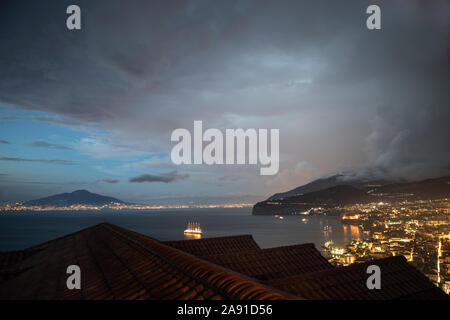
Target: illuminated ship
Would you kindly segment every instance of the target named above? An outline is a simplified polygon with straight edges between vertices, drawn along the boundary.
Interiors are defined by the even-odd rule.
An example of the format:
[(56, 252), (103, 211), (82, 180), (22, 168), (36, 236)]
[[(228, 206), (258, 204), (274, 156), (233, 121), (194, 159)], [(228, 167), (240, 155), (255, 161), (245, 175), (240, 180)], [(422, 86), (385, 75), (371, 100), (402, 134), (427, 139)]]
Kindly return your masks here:
[(189, 222), (186, 230), (184, 230), (184, 234), (196, 234), (201, 235), (202, 233), (202, 231), (199, 223), (193, 223)]

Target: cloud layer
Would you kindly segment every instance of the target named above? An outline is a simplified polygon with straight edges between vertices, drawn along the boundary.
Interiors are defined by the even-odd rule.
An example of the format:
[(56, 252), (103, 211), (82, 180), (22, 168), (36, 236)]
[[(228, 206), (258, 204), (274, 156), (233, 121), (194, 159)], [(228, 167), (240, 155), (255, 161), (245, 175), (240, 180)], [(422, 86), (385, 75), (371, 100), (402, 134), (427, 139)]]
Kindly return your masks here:
[(68, 165), (72, 165), (76, 164), (74, 161), (58, 159), (29, 159), (13, 157), (0, 157), (0, 161), (22, 162), (36, 162), (54, 164)]
[(179, 175), (177, 171), (171, 171), (171, 172), (159, 174), (157, 175), (143, 174), (129, 179), (129, 182), (135, 183), (152, 182), (157, 182), (170, 183), (183, 180), (189, 178), (189, 174), (180, 174)]
[[(0, 103), (20, 110), (44, 112), (52, 116), (29, 115), (28, 120), (67, 126), (81, 125), (99, 130), (86, 130), (90, 136), (81, 139), (72, 148), (97, 160), (103, 160), (169, 153), (171, 148), (170, 135), (175, 128), (192, 129), (193, 120), (202, 120), (205, 128), (280, 128), (280, 173), (275, 177), (261, 177), (250, 167), (181, 167), (189, 176), (189, 191), (222, 193), (236, 191), (235, 177), (242, 177), (239, 192), (267, 194), (292, 188), (322, 175), (352, 169), (356, 174), (411, 179), (450, 173), (449, 115), (448, 36), (450, 3), (442, 1), (411, 1), (395, 0), (382, 2), (382, 30), (370, 31), (366, 28), (366, 7), (374, 2), (357, 0), (345, 1), (137, 1), (77, 1), (82, 10), (82, 31), (68, 31), (65, 27), (65, 10), (71, 1), (44, 1), (34, 2), (17, 0), (4, 3), (0, 12)], [(165, 157), (147, 161), (146, 169), (166, 168), (167, 174), (135, 176), (132, 182), (172, 182), (188, 178), (178, 174), (169, 159)], [(57, 145), (41, 141), (39, 146), (56, 149)], [(125, 178), (137, 173), (121, 172)], [(13, 160), (18, 161), (61, 161), (57, 160)], [(231, 177), (226, 181), (218, 179), (224, 176)]]
[(100, 181), (105, 182), (111, 184), (115, 184), (121, 181), (118, 179), (103, 179)]
[(26, 146), (36, 147), (53, 149), (68, 150), (72, 150), (72, 148), (59, 144), (54, 143), (50, 143), (43, 141), (35, 141), (31, 143)]

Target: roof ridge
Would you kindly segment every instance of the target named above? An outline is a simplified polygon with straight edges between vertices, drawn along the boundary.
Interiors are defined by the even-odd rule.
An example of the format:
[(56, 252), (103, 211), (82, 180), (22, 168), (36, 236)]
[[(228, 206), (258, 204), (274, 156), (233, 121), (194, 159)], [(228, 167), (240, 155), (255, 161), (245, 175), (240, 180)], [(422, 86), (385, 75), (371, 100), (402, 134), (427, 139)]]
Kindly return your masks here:
[(311, 247), (315, 248), (315, 244), (313, 243), (301, 243), (303, 244), (299, 244), (287, 245), (275, 247), (264, 248), (261, 250), (270, 250), (284, 248), (301, 247)]
[(232, 238), (240, 238), (249, 237), (253, 239), (253, 235), (249, 234), (243, 234), (241, 235), (222, 236), (218, 237), (212, 237), (197, 239), (191, 239), (175, 240), (171, 240), (161, 241), (159, 242), (166, 243), (187, 242), (188, 241), (197, 241), (201, 242), (211, 240), (221, 239)]
[[(403, 256), (392, 256), (387, 258), (376, 259), (360, 263), (354, 263), (347, 266), (317, 271), (283, 278), (271, 280), (267, 281), (268, 284), (272, 283), (283, 284), (290, 281), (300, 279), (307, 279), (311, 277), (321, 276), (323, 275), (330, 274), (338, 272), (349, 272), (355, 269), (362, 268), (363, 266), (386, 262), (387, 261), (394, 261), (401, 260), (407, 262), (406, 258)], [(408, 265), (416, 270), (415, 268), (408, 263)]]
[(81, 229), (52, 239), (48, 240), (36, 245), (28, 247), (22, 250), (18, 250), (20, 251), (33, 250), (39, 250), (43, 247), (49, 244), (49, 243), (53, 243), (54, 241), (61, 240), (74, 235), (82, 232), (86, 230), (92, 229), (100, 226), (104, 224), (107, 224), (107, 222), (103, 222), (101, 223), (100, 223), (87, 227)]
[(252, 235), (232, 235), (234, 236), (215, 237), (198, 239), (188, 240), (164, 241), (162, 243), (199, 257), (204, 257), (217, 254), (224, 254), (236, 252), (243, 252), (257, 250), (261, 249), (255, 240)]
[[(256, 279), (251, 278), (205, 260), (175, 248), (169, 246), (155, 239), (144, 236), (155, 244), (173, 252), (179, 256), (184, 256), (202, 265), (200, 267), (214, 268), (221, 271), (223, 276), (233, 277), (228, 280), (233, 283), (239, 280), (247, 282), (242, 284), (241, 286), (232, 285), (234, 291), (242, 292), (242, 287), (248, 287), (249, 284), (259, 287), (251, 291), (260, 290), (268, 291), (264, 294), (271, 294), (275, 296), (274, 298), (294, 298), (299, 299), (299, 297), (293, 295), (271, 287), (261, 283)], [(127, 235), (120, 231), (121, 227), (106, 223), (101, 226), (121, 237), (135, 244), (161, 259), (188, 277), (202, 284), (206, 287), (223, 296), (230, 299), (239, 299), (238, 295), (233, 293), (229, 293), (222, 287), (214, 285), (203, 278), (199, 277), (192, 273), (189, 267), (188, 268), (180, 266), (178, 262), (174, 261), (161, 254), (155, 250), (150, 248), (142, 242)], [(230, 286), (224, 282), (226, 282), (222, 276), (219, 276), (221, 285), (228, 287)], [(142, 236), (141, 234), (125, 229), (127, 231), (137, 235), (138, 236)], [(234, 277), (238, 279), (233, 279)]]
[[(407, 261), (405, 257), (401, 256), (394, 256), (370, 261), (362, 263), (356, 263), (349, 266), (307, 273), (307, 274), (300, 275), (267, 281), (266, 283), (277, 288), (312, 299), (382, 299), (381, 294), (386, 295), (387, 299), (435, 299), (448, 298), (444, 292), (438, 287), (433, 284), (426, 276)], [(385, 275), (386, 282), (382, 287), (382, 292), (372, 291), (365, 286), (365, 280), (368, 276), (365, 268), (370, 265), (378, 265)], [(403, 276), (397, 276), (398, 273), (406, 274)]]
[(256, 250), (249, 250), (241, 252), (226, 253), (220, 254), (215, 254), (207, 256), (208, 260), (210, 258), (214, 258), (222, 256), (235, 256), (243, 254), (262, 254), (269, 253), (273, 251), (281, 251), (287, 249), (292, 249), (296, 247), (309, 248), (313, 248), (326, 260), (315, 247), (315, 245), (311, 243), (306, 243), (304, 244), (288, 245), (284, 246), (267, 248), (263, 248)]
[[(208, 283), (202, 279), (194, 276), (189, 272), (182, 268), (177, 264), (172, 261), (154, 250), (150, 249), (149, 247), (145, 245), (141, 242), (126, 235), (107, 224), (105, 224), (101, 226), (125, 239), (134, 243), (155, 255), (171, 266), (178, 270), (183, 274), (199, 282), (213, 290), (215, 293), (219, 293), (225, 295), (223, 296), (229, 297), (228, 293), (222, 292)], [(154, 239), (149, 239), (152, 240)]]

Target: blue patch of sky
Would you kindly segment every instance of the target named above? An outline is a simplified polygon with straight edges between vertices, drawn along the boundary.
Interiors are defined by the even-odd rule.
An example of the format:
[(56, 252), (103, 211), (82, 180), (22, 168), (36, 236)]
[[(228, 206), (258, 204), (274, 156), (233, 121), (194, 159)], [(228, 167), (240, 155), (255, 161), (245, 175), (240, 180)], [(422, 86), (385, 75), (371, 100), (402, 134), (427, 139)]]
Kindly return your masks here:
[[(94, 181), (103, 179), (120, 178), (125, 180), (131, 175), (139, 174), (143, 169), (132, 164), (149, 159), (148, 155), (138, 156), (126, 159), (112, 158), (103, 158), (99, 159), (75, 149), (78, 142), (84, 138), (92, 137), (92, 130), (86, 130), (79, 126), (60, 125), (55, 123), (29, 120), (34, 117), (43, 117), (56, 118), (52, 114), (41, 112), (28, 111), (10, 108), (0, 104), (0, 139), (10, 142), (10, 144), (0, 144), (0, 157), (47, 160), (62, 160), (73, 161), (74, 165), (67, 165), (51, 163), (31, 162), (0, 161), (0, 172), (14, 178), (16, 182), (22, 181), (37, 182), (62, 183), (76, 181)], [(28, 146), (35, 141), (44, 141), (48, 143), (62, 145), (73, 149), (67, 150)], [(94, 130), (96, 134), (101, 133), (105, 135), (106, 131)], [(4, 120), (11, 116), (16, 120)]]

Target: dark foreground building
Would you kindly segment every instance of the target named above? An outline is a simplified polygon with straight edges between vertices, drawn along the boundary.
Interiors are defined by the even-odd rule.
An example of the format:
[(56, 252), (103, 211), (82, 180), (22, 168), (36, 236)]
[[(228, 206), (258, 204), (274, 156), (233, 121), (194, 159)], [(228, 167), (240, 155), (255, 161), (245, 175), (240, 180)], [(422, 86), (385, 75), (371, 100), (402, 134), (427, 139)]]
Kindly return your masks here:
[[(317, 299), (448, 299), (447, 295), (433, 284), (420, 272), (408, 264), (404, 257), (394, 257), (334, 269), (312, 244), (306, 244), (265, 249), (261, 249), (250, 235), (165, 242), (107, 223), (103, 223), (22, 251), (0, 253), (0, 299), (223, 299), (246, 300)], [(366, 269), (371, 263), (381, 267), (381, 290), (366, 288), (367, 276)], [(69, 276), (66, 272), (68, 265), (78, 265), (81, 270), (81, 289), (67, 289), (66, 281)]]

